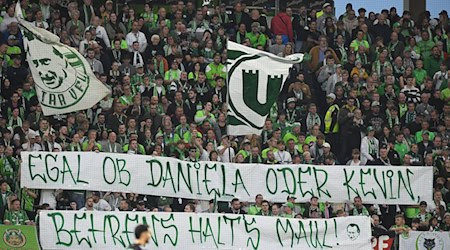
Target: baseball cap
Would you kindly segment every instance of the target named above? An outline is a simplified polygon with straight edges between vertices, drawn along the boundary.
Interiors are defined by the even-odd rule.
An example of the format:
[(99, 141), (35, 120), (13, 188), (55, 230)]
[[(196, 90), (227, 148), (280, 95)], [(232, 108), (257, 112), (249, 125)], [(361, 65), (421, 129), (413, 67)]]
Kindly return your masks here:
[(427, 202), (425, 201), (421, 201), (420, 204), (420, 206), (427, 206)]
[(327, 99), (328, 98), (335, 100), (336, 99), (336, 95), (333, 93), (331, 93), (327, 95)]
[(372, 101), (371, 107), (380, 106), (380, 103), (378, 101), (374, 101), (373, 103)]
[(327, 148), (331, 148), (331, 145), (329, 143), (325, 142), (323, 145), (323, 147)]
[(287, 200), (292, 199), (297, 199), (295, 196), (289, 195), (287, 196)]
[(145, 201), (143, 200), (139, 200), (137, 203), (137, 205), (145, 205)]
[(292, 209), (294, 209), (294, 204), (290, 202), (287, 202), (282, 206), (289, 207)]
[(136, 64), (136, 68), (142, 68), (145, 66), (141, 63), (137, 63), (139, 64)]
[(295, 97), (291, 97), (287, 99), (287, 103), (290, 104), (288, 103), (293, 103), (294, 102), (295, 103), (296, 102), (296, 98)]
[(401, 26), (399, 22), (395, 22), (393, 25), (393, 27), (400, 27)]
[(374, 131), (374, 127), (372, 126), (368, 126), (367, 129), (368, 132), (373, 131)]
[(329, 3), (324, 3), (322, 7), (322, 8), (326, 8), (327, 7), (332, 5)]

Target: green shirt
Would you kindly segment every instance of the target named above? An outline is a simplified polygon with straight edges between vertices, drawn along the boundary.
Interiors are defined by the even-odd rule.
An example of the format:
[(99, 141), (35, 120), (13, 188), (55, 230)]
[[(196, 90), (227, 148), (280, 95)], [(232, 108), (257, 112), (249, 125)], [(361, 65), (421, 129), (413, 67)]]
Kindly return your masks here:
[(7, 210), (5, 213), (4, 218), (4, 222), (9, 222), (13, 225), (25, 225), (27, 224), (25, 223), (30, 221), (25, 211), (24, 210), (14, 211)]
[(205, 73), (210, 85), (213, 87), (217, 86), (216, 85), (216, 80), (215, 82), (216, 76), (219, 76), (225, 79), (226, 79), (226, 67), (222, 64), (221, 63), (217, 65), (215, 63), (211, 63), (206, 67), (205, 72)]
[[(426, 131), (421, 130), (417, 132), (416, 133), (415, 135), (416, 139), (416, 143), (420, 143), (423, 139), (422, 134)], [(433, 141), (435, 137), (435, 133), (433, 132), (427, 131), (429, 134), (429, 140), (432, 141)]]
[(419, 69), (415, 68), (413, 72), (413, 76), (414, 76), (416, 80), (416, 84), (420, 86), (421, 85), (423, 84), (425, 79), (427, 75), (427, 72), (423, 69)]
[(417, 47), (419, 47), (421, 54), (423, 58), (426, 58), (431, 55), (431, 49), (434, 47), (435, 43), (431, 40), (426, 41), (422, 40), (417, 43)]
[(1, 175), (6, 179), (13, 179), (16, 173), (17, 170), (18, 172), (18, 160), (10, 156), (8, 157), (2, 157), (0, 160), (0, 175)]
[(262, 208), (255, 205), (253, 205), (249, 207), (247, 212), (249, 216), (250, 215), (257, 215), (260, 211), (261, 209)]
[(264, 47), (265, 47), (267, 40), (265, 35), (261, 33), (258, 33), (256, 34), (252, 32), (250, 32), (246, 34), (246, 37), (249, 39), (252, 46), (253, 47), (255, 48), (260, 45)]
[(440, 98), (444, 101), (445, 101), (450, 104), (450, 88), (445, 88), (445, 89), (441, 91), (441, 95)]

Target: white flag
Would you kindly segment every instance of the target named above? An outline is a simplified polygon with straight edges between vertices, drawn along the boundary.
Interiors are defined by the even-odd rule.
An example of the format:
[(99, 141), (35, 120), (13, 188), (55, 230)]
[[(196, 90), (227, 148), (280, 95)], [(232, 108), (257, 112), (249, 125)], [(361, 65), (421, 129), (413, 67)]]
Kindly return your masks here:
[(229, 41), (228, 42), (228, 89), (228, 106), (229, 110), (228, 117), (228, 134), (238, 136), (252, 134), (261, 134), (266, 119), (272, 107), (277, 100), (285, 82), (289, 74), (289, 70), (294, 63), (300, 63), (303, 58), (303, 54), (297, 54), (284, 58), (279, 57), (270, 53), (258, 50)]
[(19, 1), (16, 6), (16, 17), (22, 28), (24, 48), (31, 72), (36, 85), (36, 92), (43, 111), (44, 115), (53, 115), (67, 113), (87, 109), (92, 107), (110, 92), (108, 88), (96, 78), (88, 62), (78, 51), (71, 47), (60, 43), (60, 38), (44, 29), (38, 28), (25, 21), (22, 16), (22, 12)]

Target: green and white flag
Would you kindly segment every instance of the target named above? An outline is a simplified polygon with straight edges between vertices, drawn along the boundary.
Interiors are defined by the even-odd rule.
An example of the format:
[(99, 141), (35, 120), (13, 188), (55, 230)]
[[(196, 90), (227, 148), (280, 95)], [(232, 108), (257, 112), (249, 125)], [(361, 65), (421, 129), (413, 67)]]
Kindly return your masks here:
[(22, 12), (19, 1), (16, 6), (16, 17), (22, 28), (24, 47), (31, 72), (36, 85), (36, 92), (43, 111), (44, 115), (53, 115), (67, 113), (87, 109), (92, 107), (110, 92), (108, 88), (96, 78), (89, 64), (83, 56), (75, 49), (69, 46), (60, 43), (60, 38), (44, 29), (38, 28), (23, 19)]
[(269, 113), (271, 108), (277, 100), (285, 82), (289, 74), (289, 70), (294, 63), (300, 63), (303, 58), (303, 54), (297, 54), (282, 58), (267, 52), (254, 49), (234, 42), (228, 41), (228, 96), (228, 134), (238, 136), (252, 134), (261, 134), (266, 119)]

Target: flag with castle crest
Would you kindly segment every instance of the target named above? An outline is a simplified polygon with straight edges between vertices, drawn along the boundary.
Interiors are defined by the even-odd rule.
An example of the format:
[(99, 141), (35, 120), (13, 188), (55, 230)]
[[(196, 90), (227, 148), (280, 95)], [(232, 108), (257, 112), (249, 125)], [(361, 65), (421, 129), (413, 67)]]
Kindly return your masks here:
[(34, 26), (23, 19), (22, 12), (19, 1), (16, 6), (16, 17), (22, 29), (23, 38), (23, 42), (27, 60), (34, 80), (38, 99), (43, 111), (44, 115), (51, 115), (62, 114), (91, 108), (111, 91), (106, 86), (97, 79), (86, 59), (75, 49), (60, 42), (60, 38), (46, 30)]
[(228, 59), (227, 63), (228, 71), (228, 85), (227, 89), (228, 113), (228, 134), (236, 136), (252, 134), (260, 135), (262, 131), (265, 121), (272, 107), (277, 100), (285, 82), (288, 77), (290, 69), (295, 63), (300, 63), (303, 58), (303, 54), (295, 54), (288, 57), (282, 58), (267, 52), (254, 49), (228, 40), (227, 45)]

